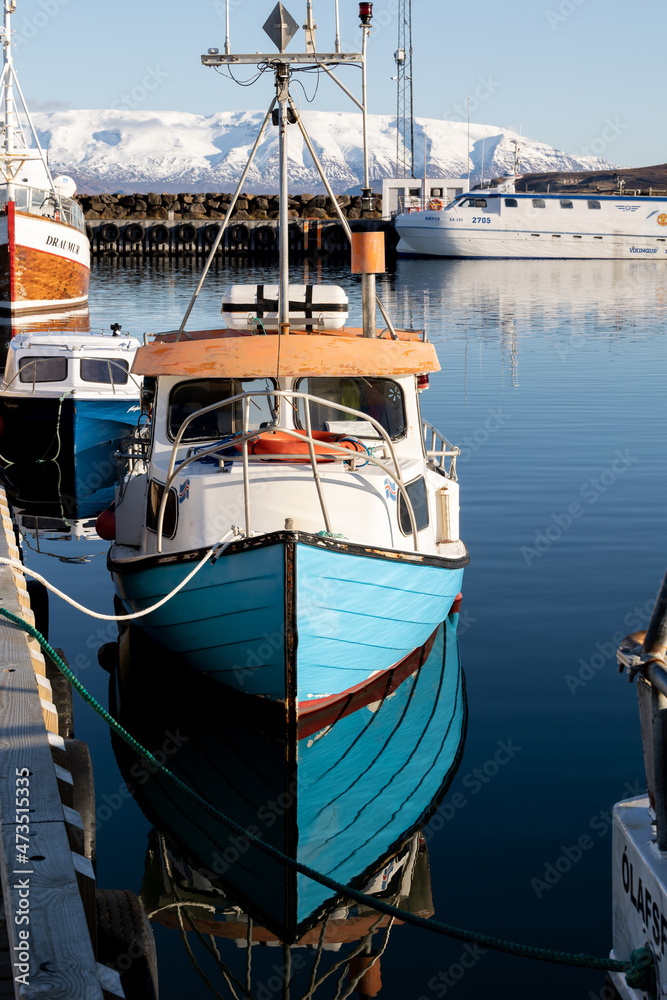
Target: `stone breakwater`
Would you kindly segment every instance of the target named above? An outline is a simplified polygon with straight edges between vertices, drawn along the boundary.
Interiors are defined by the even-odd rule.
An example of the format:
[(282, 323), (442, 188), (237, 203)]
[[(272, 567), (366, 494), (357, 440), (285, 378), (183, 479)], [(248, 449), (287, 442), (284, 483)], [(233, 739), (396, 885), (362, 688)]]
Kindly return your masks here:
[[(180, 219), (187, 220), (224, 219), (233, 195), (221, 193), (191, 194), (150, 193), (146, 194), (82, 194), (77, 197), (87, 220), (110, 219), (157, 220)], [(325, 195), (302, 194), (289, 197), (288, 215), (290, 219), (331, 219), (337, 217), (333, 202)], [(267, 196), (240, 194), (231, 218), (235, 220), (277, 220), (279, 213), (278, 196)], [(374, 211), (362, 213), (361, 198), (339, 195), (336, 200), (346, 218), (350, 220), (365, 218), (381, 218), (382, 197), (374, 195)]]

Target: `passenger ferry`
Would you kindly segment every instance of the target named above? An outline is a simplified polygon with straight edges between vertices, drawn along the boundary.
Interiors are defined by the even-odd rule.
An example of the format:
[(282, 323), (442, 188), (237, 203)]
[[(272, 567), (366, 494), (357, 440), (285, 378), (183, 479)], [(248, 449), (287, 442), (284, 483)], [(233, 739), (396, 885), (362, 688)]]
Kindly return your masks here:
[[(49, 313), (83, 306), (87, 303), (90, 271), (90, 250), (82, 209), (73, 199), (76, 189), (74, 181), (66, 176), (53, 178), (20, 89), (12, 62), (10, 18), (16, 7), (14, 0), (4, 2), (4, 23), (0, 30), (4, 59), (0, 88), (0, 102), (4, 115), (4, 126), (0, 143), (0, 315), (21, 315), (27, 313)], [(24, 131), (15, 103), (14, 90), (18, 93), (28, 129)]]
[(425, 210), (407, 212), (396, 216), (395, 225), (400, 238), (397, 249), (400, 256), (503, 258), (605, 258), (612, 259), (667, 258), (667, 198), (624, 195), (598, 196), (515, 192), (511, 182), (498, 188), (473, 190), (456, 198), (447, 206), (436, 200), (429, 203)]

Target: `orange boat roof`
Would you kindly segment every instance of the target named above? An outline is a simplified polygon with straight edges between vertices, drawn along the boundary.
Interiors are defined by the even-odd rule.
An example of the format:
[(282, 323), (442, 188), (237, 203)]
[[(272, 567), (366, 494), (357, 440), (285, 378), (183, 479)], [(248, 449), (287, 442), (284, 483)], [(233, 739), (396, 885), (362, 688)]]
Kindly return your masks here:
[(202, 376), (231, 378), (323, 375), (396, 376), (434, 372), (441, 369), (432, 343), (351, 337), (275, 335), (231, 336), (167, 343), (156, 341), (136, 351), (132, 374), (145, 375)]

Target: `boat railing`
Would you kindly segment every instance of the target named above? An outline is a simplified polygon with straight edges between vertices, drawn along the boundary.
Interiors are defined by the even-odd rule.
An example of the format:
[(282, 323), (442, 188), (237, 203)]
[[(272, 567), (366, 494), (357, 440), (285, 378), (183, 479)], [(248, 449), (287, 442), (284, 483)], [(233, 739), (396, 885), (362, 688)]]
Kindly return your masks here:
[[(431, 424), (427, 420), (422, 420), (422, 429), (427, 458), (430, 465), (442, 472), (445, 476), (453, 481), (457, 481), (456, 464), (457, 458), (460, 454), (460, 449), (452, 444)], [(444, 460), (450, 458), (449, 465)]]
[[(245, 530), (247, 538), (252, 534), (251, 522), (249, 456), (248, 444), (269, 429), (277, 430), (308, 444), (308, 458), (304, 459), (304, 453), (280, 454), (280, 461), (310, 461), (326, 532), (333, 535), (331, 522), (319, 472), (316, 447), (323, 460), (322, 449), (331, 452), (331, 458), (347, 463), (350, 470), (354, 472), (358, 460), (376, 466), (394, 481), (407, 509), (415, 551), (419, 551), (418, 532), (414, 510), (404, 482), (400, 465), (392, 440), (380, 422), (362, 411), (306, 393), (292, 390), (271, 389), (238, 394), (195, 411), (184, 420), (175, 437), (166, 478), (158, 512), (156, 528), (158, 553), (162, 552), (163, 528), (167, 500), (174, 481), (191, 464), (209, 456), (220, 455), (221, 449), (225, 450), (224, 460), (219, 465), (220, 471), (228, 462), (241, 462), (243, 473)], [(359, 454), (338, 444), (315, 439), (312, 432), (311, 403), (323, 405), (371, 424), (378, 433), (381, 443)], [(182, 444), (184, 435), (192, 421), (204, 415), (231, 406), (239, 401), (243, 403), (242, 433), (217, 442), (213, 445), (189, 454), (178, 463), (178, 451)], [(278, 399), (283, 398), (292, 406), (294, 400), (304, 400), (305, 429), (299, 429), (276, 426), (250, 429), (250, 404), (258, 397)], [(241, 447), (240, 455), (229, 454), (230, 449)], [(375, 454), (380, 446), (383, 451), (382, 459)], [(349, 435), (354, 438), (353, 427)]]

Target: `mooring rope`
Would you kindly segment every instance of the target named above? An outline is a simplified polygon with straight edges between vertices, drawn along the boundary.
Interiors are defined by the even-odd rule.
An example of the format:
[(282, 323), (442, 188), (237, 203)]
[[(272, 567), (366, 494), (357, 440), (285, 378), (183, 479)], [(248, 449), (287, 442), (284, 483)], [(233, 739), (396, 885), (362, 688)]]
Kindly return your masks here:
[(367, 895), (361, 891), (338, 881), (290, 857), (253, 834), (212, 805), (185, 782), (161, 763), (111, 716), (84, 687), (40, 632), (29, 623), (1, 606), (0, 614), (21, 628), (38, 641), (41, 647), (82, 698), (101, 716), (114, 732), (142, 758), (148, 761), (168, 778), (212, 817), (278, 862), (343, 896), (391, 917), (436, 934), (479, 945), (486, 948), (518, 956), (561, 965), (625, 973), (628, 985), (636, 989), (648, 989), (654, 972), (653, 956), (649, 947), (633, 949), (628, 961), (600, 958), (583, 953), (570, 953), (516, 943), (419, 916)]
[[(41, 574), (29, 569), (19, 560), (4, 557), (0, 557), (0, 565), (6, 565), (17, 570), (41, 583), (49, 590), (78, 610), (96, 619), (107, 621), (125, 622), (140, 618), (156, 610), (166, 603), (185, 587), (190, 580), (200, 571), (208, 560), (213, 556), (217, 557), (221, 555), (236, 537), (236, 529), (232, 528), (225, 532), (207, 551), (198, 563), (190, 572), (172, 591), (150, 607), (130, 614), (117, 616), (99, 613), (85, 607), (47, 581)], [(226, 538), (231, 534), (232, 538)]]

